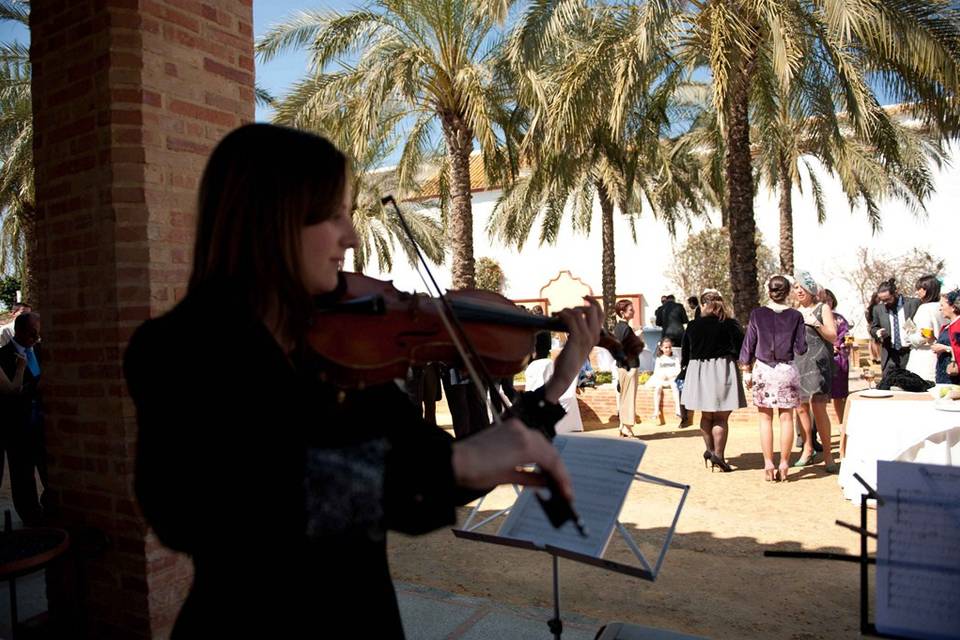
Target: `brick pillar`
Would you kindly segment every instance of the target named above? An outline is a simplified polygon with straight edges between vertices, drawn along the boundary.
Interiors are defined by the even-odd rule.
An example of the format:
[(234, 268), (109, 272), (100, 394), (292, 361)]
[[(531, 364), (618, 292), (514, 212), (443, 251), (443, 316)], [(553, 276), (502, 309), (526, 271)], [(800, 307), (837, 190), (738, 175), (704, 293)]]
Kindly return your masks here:
[(207, 156), (216, 142), (229, 130), (254, 118), (252, 0), (34, 0), (31, 19), (38, 243), (36, 261), (39, 289), (35, 303), (44, 320), (46, 424), (52, 498), (67, 526), (94, 526), (110, 536), (108, 551), (84, 564), (86, 636), (99, 638), (166, 637), (191, 579), (190, 561), (163, 549), (143, 523), (131, 492), (136, 432), (133, 407), (125, 392), (121, 364), (125, 344), (138, 323), (169, 308), (183, 294), (189, 271), (197, 183)]

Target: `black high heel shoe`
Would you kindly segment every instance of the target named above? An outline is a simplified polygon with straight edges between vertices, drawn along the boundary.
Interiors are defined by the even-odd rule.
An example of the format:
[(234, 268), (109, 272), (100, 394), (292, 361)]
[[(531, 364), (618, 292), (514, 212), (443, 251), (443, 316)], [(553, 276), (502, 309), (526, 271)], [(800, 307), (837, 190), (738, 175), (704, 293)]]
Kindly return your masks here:
[(724, 473), (732, 472), (732, 469), (728, 463), (718, 456), (712, 452), (704, 452), (710, 454), (709, 457), (710, 460), (713, 465), (719, 467)]
[(709, 460), (710, 461), (711, 460), (712, 452), (706, 449), (703, 453), (704, 465), (706, 469)]

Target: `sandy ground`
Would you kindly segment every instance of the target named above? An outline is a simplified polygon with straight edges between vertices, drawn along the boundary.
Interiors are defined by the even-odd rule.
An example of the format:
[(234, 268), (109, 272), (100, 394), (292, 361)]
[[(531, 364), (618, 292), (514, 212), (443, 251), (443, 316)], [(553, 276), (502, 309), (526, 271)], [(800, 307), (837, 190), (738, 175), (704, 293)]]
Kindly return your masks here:
[[(561, 609), (606, 621), (625, 621), (716, 638), (846, 638), (858, 636), (858, 568), (855, 564), (830, 561), (763, 558), (765, 548), (858, 553), (858, 535), (833, 523), (838, 520), (859, 524), (859, 509), (843, 499), (835, 476), (824, 473), (822, 464), (794, 471), (788, 483), (764, 483), (757, 427), (733, 426), (726, 453), (736, 471), (726, 474), (703, 468), (703, 443), (697, 427), (680, 430), (669, 426), (637, 429), (648, 446), (640, 470), (692, 486), (673, 540), (657, 581), (651, 582), (560, 559)], [(553, 606), (550, 556), (455, 538), (447, 529), (420, 538), (393, 534), (389, 551), (394, 579), (517, 605)], [(654, 557), (672, 517), (680, 492), (635, 482), (621, 518), (649, 558)], [(513, 490), (499, 488), (483, 502), (484, 514), (511, 504)], [(607, 553), (608, 557), (636, 564), (622, 540), (615, 534)], [(617, 437), (614, 428), (590, 432), (598, 437)], [(839, 428), (834, 424), (834, 452), (839, 442)], [(870, 511), (870, 527), (875, 527), (874, 513)], [(461, 524), (469, 510), (460, 511)]]

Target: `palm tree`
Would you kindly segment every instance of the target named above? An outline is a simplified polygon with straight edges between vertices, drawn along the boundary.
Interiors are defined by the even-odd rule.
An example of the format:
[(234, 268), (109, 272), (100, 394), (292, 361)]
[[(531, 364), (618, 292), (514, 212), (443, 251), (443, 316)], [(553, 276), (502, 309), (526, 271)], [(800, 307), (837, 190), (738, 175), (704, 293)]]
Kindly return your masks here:
[[(369, 138), (353, 138), (349, 124), (354, 121), (350, 110), (358, 107), (363, 100), (349, 94), (341, 95), (339, 103), (327, 103), (324, 111), (317, 111), (314, 99), (318, 92), (317, 85), (325, 80), (322, 76), (318, 78), (307, 78), (297, 83), (289, 94), (278, 100), (271, 98), (275, 123), (307, 130), (326, 137), (353, 156), (352, 172), (354, 201), (353, 220), (360, 244), (353, 252), (353, 270), (362, 273), (375, 257), (379, 271), (387, 272), (393, 269), (393, 249), (398, 245), (412, 266), (417, 267), (416, 250), (407, 237), (393, 211), (382, 206), (381, 196), (393, 193), (399, 200), (418, 192), (418, 184), (412, 176), (407, 179), (407, 189), (401, 192), (397, 171), (391, 169), (379, 170), (397, 147), (397, 137), (390, 134), (399, 114), (395, 112), (384, 114), (385, 121), (370, 131)], [(445, 257), (442, 224), (432, 212), (437, 209), (436, 203), (428, 201), (405, 207), (404, 216), (416, 241), (426, 258), (435, 263), (442, 263)]]
[(516, 162), (508, 152), (511, 146), (502, 144), (511, 131), (510, 95), (499, 75), (497, 53), (498, 19), (504, 14), (502, 4), (462, 0), (375, 0), (363, 8), (343, 14), (332, 12), (300, 12), (270, 30), (257, 45), (257, 55), (263, 62), (292, 47), (308, 47), (314, 76), (294, 89), (307, 109), (322, 115), (342, 109), (345, 99), (351, 103), (344, 113), (355, 159), (367, 156), (362, 146), (380, 137), (372, 132), (384, 126), (403, 131), (405, 141), (397, 170), (401, 188), (408, 188), (424, 158), (429, 154), (431, 133), (439, 127), (445, 146), (449, 203), (447, 230), (452, 253), (453, 287), (462, 288), (474, 286), (470, 158), (475, 139), (482, 151), (485, 170), (492, 183), (516, 168)]
[(549, 47), (527, 50), (524, 24), (516, 30), (507, 46), (521, 104), (527, 111), (528, 126), (520, 152), (533, 165), (529, 173), (506, 186), (488, 226), (488, 232), (519, 248), (525, 243), (535, 222), (540, 219), (539, 243), (555, 242), (564, 216), (569, 208), (573, 230), (589, 234), (595, 196), (599, 202), (601, 213), (603, 303), (608, 321), (612, 323), (616, 291), (614, 225), (614, 211), (617, 207), (630, 223), (633, 240), (637, 241), (634, 223), (647, 203), (655, 217), (664, 221), (672, 233), (677, 223), (703, 211), (698, 190), (699, 168), (688, 145), (667, 137), (674, 105), (670, 102), (679, 77), (661, 77), (664, 65), (657, 60), (630, 72), (647, 79), (648, 84), (635, 94), (626, 125), (616, 130), (609, 123), (607, 107), (616, 97), (623, 52), (621, 16), (598, 8), (582, 14), (583, 20), (554, 40)]
[(827, 215), (817, 171), (810, 161), (817, 160), (824, 171), (838, 179), (852, 211), (862, 204), (875, 231), (882, 225), (878, 203), (885, 199), (901, 199), (917, 214), (925, 212), (924, 201), (934, 190), (930, 164), (941, 167), (947, 155), (941, 141), (919, 127), (906, 125), (898, 121), (898, 108), (885, 109), (880, 117), (883, 126), (896, 137), (897, 143), (892, 149), (878, 149), (854, 134), (849, 125), (847, 114), (838, 112), (833, 108), (831, 87), (822, 86), (824, 79), (811, 66), (801, 79), (792, 85), (793, 95), (784, 96), (769, 67), (756, 75), (755, 84), (754, 130), (758, 132), (753, 150), (761, 180), (779, 193), (780, 231), (780, 267), (783, 273), (794, 273), (792, 191), (795, 184), (802, 190), (801, 165), (805, 170), (820, 224), (824, 223)]
[[(36, 289), (35, 275), (31, 269), (35, 253), (35, 205), (33, 159), (33, 131), (29, 48), (18, 42), (0, 43), (0, 273), (16, 272), (24, 285), (24, 294), (28, 299)], [(29, 2), (14, 0), (0, 0), (0, 21), (9, 21), (29, 27)]]
[[(753, 204), (754, 184), (751, 138), (751, 112), (756, 106), (755, 76), (761, 67), (769, 67), (784, 93), (810, 68), (827, 79), (819, 84), (836, 88), (830, 95), (830, 110), (846, 111), (849, 130), (886, 160), (898, 158), (900, 139), (888, 125), (870, 81), (882, 87), (890, 98), (907, 104), (911, 116), (921, 119), (936, 138), (955, 136), (960, 129), (960, 113), (955, 100), (960, 81), (960, 22), (955, 5), (947, 0), (873, 0), (868, 3), (833, 0), (782, 3), (759, 0), (666, 0), (622, 7), (624, 15), (640, 14), (639, 21), (625, 20), (624, 42), (632, 43), (632, 54), (623, 59), (623, 81), (611, 106), (610, 120), (615, 130), (625, 122), (637, 88), (647, 81), (631, 76), (631, 68), (670, 53), (669, 60), (689, 71), (702, 70), (712, 79), (712, 102), (723, 137), (724, 211), (731, 234), (730, 256), (733, 303), (741, 321), (757, 303), (757, 274)], [(554, 3), (533, 3), (522, 25), (524, 51), (541, 51), (564, 32), (582, 22), (584, 3), (567, 0)]]

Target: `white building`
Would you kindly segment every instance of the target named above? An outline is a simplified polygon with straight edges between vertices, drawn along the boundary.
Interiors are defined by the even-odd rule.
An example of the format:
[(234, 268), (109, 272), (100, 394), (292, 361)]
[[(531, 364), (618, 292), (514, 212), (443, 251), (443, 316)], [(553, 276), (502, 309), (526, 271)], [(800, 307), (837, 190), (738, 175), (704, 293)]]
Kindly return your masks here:
[[(882, 202), (883, 229), (874, 236), (864, 211), (851, 211), (838, 182), (822, 175), (828, 221), (819, 226), (809, 189), (793, 191), (795, 265), (811, 272), (823, 285), (832, 289), (839, 299), (839, 309), (851, 322), (862, 319), (862, 302), (840, 274), (854, 265), (857, 247), (867, 246), (885, 253), (903, 253), (917, 246), (947, 260), (945, 286), (950, 288), (960, 285), (960, 263), (953, 259), (959, 235), (954, 231), (953, 222), (960, 221), (960, 167), (955, 163), (936, 174), (936, 193), (927, 203), (928, 217), (918, 220), (901, 202)], [(518, 301), (546, 297), (540, 291), (565, 270), (591, 287), (596, 296), (601, 294), (601, 244), (599, 204), (595, 202), (591, 236), (575, 235), (566, 223), (555, 245), (538, 246), (536, 227), (522, 252), (489, 239), (485, 229), (501, 190), (480, 190), (473, 194), (474, 257), (491, 257), (501, 265), (507, 277), (505, 296)], [(678, 228), (676, 239), (671, 237), (664, 226), (646, 213), (637, 223), (638, 242), (634, 244), (626, 221), (615, 212), (616, 272), (618, 295), (642, 294), (644, 302), (639, 315), (643, 320), (651, 316), (663, 293), (682, 295), (665, 275), (675, 249), (691, 231)], [(755, 201), (756, 222), (766, 242), (776, 254), (779, 235), (779, 216), (776, 192), (761, 191)], [(402, 290), (425, 290), (419, 276), (403, 261), (395, 261), (393, 273), (379, 273), (372, 267), (367, 274), (391, 280)], [(433, 270), (442, 288), (450, 285), (449, 257), (445, 266)], [(859, 321), (854, 329), (859, 336), (866, 336), (865, 323)], [(712, 216), (711, 224), (719, 225), (719, 211)], [(960, 159), (960, 148), (954, 146), (952, 156)], [(914, 283), (900, 283), (905, 292)], [(698, 231), (707, 223), (701, 222), (693, 230)], [(887, 274), (876, 274), (877, 282)]]

